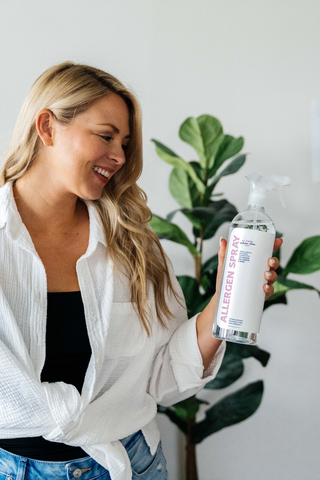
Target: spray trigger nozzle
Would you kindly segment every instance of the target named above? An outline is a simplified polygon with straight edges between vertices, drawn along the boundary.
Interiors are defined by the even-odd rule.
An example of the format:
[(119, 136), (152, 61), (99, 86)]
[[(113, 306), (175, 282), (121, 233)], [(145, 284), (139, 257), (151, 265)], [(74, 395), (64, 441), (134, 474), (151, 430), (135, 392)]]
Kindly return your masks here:
[(289, 177), (281, 176), (263, 176), (256, 173), (253, 173), (245, 177), (250, 181), (250, 193), (248, 203), (251, 206), (264, 207), (266, 202), (266, 193), (272, 190), (277, 190), (282, 206), (285, 207), (283, 192), (283, 187), (290, 185), (291, 181)]
[(284, 200), (283, 188), (276, 188), (277, 191), (279, 196), (280, 201), (283, 207), (286, 208), (286, 206)]

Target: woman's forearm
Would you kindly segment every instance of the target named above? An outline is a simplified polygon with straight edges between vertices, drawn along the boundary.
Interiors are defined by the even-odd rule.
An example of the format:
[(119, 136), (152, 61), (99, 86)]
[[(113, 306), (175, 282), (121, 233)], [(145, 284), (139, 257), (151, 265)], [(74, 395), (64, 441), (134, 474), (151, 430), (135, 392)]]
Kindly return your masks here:
[(222, 341), (217, 339), (212, 336), (212, 330), (213, 324), (217, 303), (217, 295), (215, 295), (205, 309), (200, 313), (197, 319), (196, 325), (197, 333), (197, 339), (200, 352), (202, 356), (203, 364), (205, 369), (209, 366)]

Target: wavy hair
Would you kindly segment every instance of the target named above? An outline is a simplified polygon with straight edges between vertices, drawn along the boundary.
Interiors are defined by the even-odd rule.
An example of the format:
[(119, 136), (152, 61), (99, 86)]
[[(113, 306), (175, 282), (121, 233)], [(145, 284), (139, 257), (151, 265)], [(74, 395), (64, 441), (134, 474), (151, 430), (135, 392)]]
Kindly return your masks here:
[(169, 261), (157, 237), (147, 224), (153, 215), (146, 204), (147, 196), (136, 183), (142, 172), (142, 132), (140, 107), (134, 94), (113, 76), (97, 68), (68, 61), (52, 67), (45, 71), (33, 84), (23, 104), (0, 170), (0, 185), (16, 180), (32, 167), (38, 156), (40, 141), (36, 128), (36, 118), (41, 109), (50, 109), (57, 121), (63, 124), (71, 124), (76, 115), (84, 111), (96, 100), (112, 92), (117, 94), (126, 102), (129, 111), (130, 139), (124, 166), (112, 177), (105, 187), (101, 197), (93, 202), (100, 215), (108, 247), (106, 256), (112, 260), (114, 265), (121, 266), (129, 280), (131, 292), (131, 300), (144, 327), (149, 335), (151, 330), (150, 313), (148, 302), (148, 284), (152, 286), (155, 293), (155, 306), (158, 319), (164, 327), (171, 315), (166, 300), (167, 293), (172, 293), (180, 304), (181, 299), (174, 289), (170, 277), (168, 266)]

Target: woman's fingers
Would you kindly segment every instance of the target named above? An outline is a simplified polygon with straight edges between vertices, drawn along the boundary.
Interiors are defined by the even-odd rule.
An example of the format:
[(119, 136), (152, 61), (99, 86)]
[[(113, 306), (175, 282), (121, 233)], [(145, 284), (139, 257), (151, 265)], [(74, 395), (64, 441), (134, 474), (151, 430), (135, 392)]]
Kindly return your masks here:
[(271, 285), (277, 280), (277, 276), (276, 272), (272, 271), (266, 271), (264, 275), (266, 280), (267, 280), (269, 285)]
[[(279, 266), (279, 262), (278, 258), (274, 257), (268, 259), (268, 264), (270, 268), (270, 270), (266, 272), (265, 272), (264, 276), (268, 283), (264, 285), (264, 291), (266, 295), (264, 300), (268, 300), (274, 292), (273, 283), (277, 281), (277, 275), (275, 271)], [(283, 239), (276, 239), (275, 243), (275, 247), (277, 246), (276, 243), (278, 244), (277, 240), (281, 240)], [(281, 242), (280, 246), (282, 243), (282, 241)]]
[(274, 257), (268, 259), (268, 264), (270, 268), (270, 271), (272, 271), (276, 270), (279, 266), (279, 262), (278, 258)]
[(227, 245), (227, 241), (222, 237), (220, 239), (220, 248), (218, 252), (218, 267), (216, 285), (216, 291), (219, 292), (221, 281), (223, 270), (223, 268), (225, 257)]
[(274, 247), (273, 252), (274, 252), (280, 248), (283, 242), (283, 239), (279, 238), (275, 239), (274, 243)]
[(263, 287), (265, 294), (265, 301), (269, 299), (274, 292), (274, 287), (271, 285), (267, 284), (266, 283)]

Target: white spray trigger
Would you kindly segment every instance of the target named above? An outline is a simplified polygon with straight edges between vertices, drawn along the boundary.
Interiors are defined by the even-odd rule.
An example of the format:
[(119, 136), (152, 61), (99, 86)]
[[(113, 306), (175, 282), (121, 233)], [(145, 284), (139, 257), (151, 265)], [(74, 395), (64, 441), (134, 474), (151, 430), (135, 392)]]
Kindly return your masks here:
[(284, 208), (286, 208), (286, 206), (284, 200), (283, 188), (281, 187), (277, 188), (274, 189), (277, 190), (279, 197), (281, 203)]
[(266, 193), (272, 190), (277, 190), (279, 195), (280, 201), (283, 207), (285, 207), (283, 192), (283, 187), (290, 185), (291, 181), (289, 177), (279, 176), (266, 176), (260, 175), (256, 173), (253, 173), (245, 177), (250, 181), (250, 193), (248, 203), (248, 205), (260, 207), (265, 207), (266, 199)]

